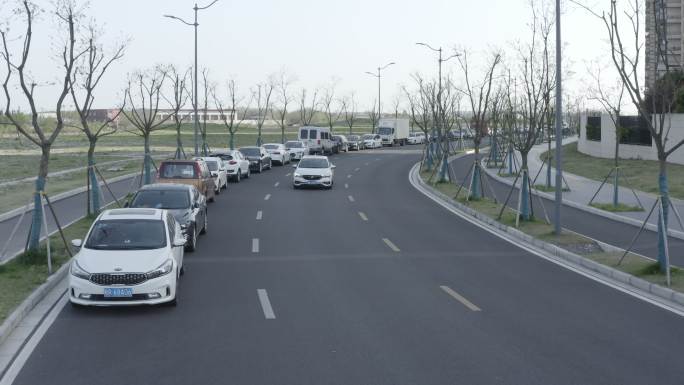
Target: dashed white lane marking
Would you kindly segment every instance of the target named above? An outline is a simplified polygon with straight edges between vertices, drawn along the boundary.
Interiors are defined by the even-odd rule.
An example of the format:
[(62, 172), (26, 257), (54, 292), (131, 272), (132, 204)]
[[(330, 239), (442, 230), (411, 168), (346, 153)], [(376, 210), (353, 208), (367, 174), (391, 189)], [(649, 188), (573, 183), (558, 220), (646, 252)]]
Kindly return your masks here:
[(258, 296), (264, 315), (265, 319), (277, 319), (274, 312), (270, 301), (266, 289), (257, 289)]
[(353, 196), (349, 195), (348, 198), (350, 202), (355, 202), (355, 200)]
[(477, 306), (461, 295), (449, 287), (447, 286), (440, 286), (441, 289), (449, 295), (458, 301), (472, 311), (477, 312), (481, 311), (481, 309)]
[(254, 253), (258, 253), (259, 251), (259, 239), (257, 238), (253, 238), (252, 241), (252, 252)]
[(357, 169), (356, 167), (354, 171), (358, 171), (361, 169), (357, 167)]
[(263, 215), (263, 212), (260, 210), (258, 210), (256, 216), (256, 220), (261, 220)]
[(292, 174), (290, 173), (285, 174), (286, 177), (288, 177)]
[(265, 201), (266, 199), (266, 201), (270, 199), (271, 195), (272, 194), (267, 194), (264, 199)]
[(349, 187), (349, 186), (346, 182), (344, 186), (345, 186), (345, 189), (348, 189)]
[(366, 161), (365, 166), (369, 166), (369, 164), (371, 163), (367, 162)]
[(365, 213), (361, 212), (358, 212), (359, 215), (363, 221), (368, 221), (368, 218)]
[(353, 175), (349, 174), (348, 173), (347, 178), (351, 178), (352, 176)]
[(391, 249), (395, 252), (400, 252), (400, 249), (392, 242), (388, 239), (386, 238), (382, 238), (383, 242)]
[(274, 187), (278, 187), (280, 184), (280, 182), (276, 182), (274, 185)]

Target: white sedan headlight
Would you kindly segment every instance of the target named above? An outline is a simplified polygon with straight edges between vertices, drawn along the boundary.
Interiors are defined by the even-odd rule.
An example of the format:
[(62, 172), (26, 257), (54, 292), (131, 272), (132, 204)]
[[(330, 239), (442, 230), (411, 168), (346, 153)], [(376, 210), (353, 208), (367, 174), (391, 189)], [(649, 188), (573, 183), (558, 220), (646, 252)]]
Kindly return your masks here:
[(91, 274), (86, 271), (78, 264), (76, 260), (74, 260), (71, 265), (71, 274), (76, 277), (83, 279), (88, 280), (90, 279), (90, 275)]
[(173, 261), (172, 259), (168, 259), (161, 265), (157, 268), (147, 273), (146, 274), (147, 278), (150, 279), (158, 278), (159, 277), (168, 274), (172, 271), (173, 267)]
[(300, 178), (302, 175), (299, 173), (295, 172), (294, 175), (295, 178)]

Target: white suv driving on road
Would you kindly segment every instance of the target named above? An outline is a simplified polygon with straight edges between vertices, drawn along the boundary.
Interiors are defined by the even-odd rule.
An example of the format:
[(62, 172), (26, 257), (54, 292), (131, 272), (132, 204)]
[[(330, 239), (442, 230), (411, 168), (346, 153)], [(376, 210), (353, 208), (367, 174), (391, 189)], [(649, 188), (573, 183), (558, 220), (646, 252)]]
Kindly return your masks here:
[(296, 169), (293, 178), (293, 187), (295, 188), (312, 186), (317, 187), (323, 187), (329, 189), (333, 188), (333, 181), (335, 165), (331, 164), (326, 156), (321, 156), (305, 155), (297, 165), (293, 165)]
[(183, 272), (184, 247), (186, 242), (179, 225), (167, 210), (142, 208), (107, 209), (95, 220), (83, 242), (79, 239), (72, 240), (72, 245), (80, 249), (72, 261), (70, 266), (69, 293), (70, 302), (74, 305), (97, 305), (101, 306), (118, 305), (130, 305), (170, 303), (176, 306), (178, 281)]

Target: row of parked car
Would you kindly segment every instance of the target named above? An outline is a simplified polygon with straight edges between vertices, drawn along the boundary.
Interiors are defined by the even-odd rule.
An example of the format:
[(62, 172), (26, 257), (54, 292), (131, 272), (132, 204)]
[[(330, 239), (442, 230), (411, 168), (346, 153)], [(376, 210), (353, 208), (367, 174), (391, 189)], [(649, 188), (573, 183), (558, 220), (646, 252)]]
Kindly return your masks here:
[(72, 240), (72, 245), (79, 250), (70, 266), (69, 301), (76, 307), (88, 305), (102, 306), (115, 305), (166, 304), (176, 305), (178, 301), (179, 278), (184, 274), (183, 261), (185, 252), (195, 251), (200, 236), (209, 230), (209, 202), (214, 202), (219, 194), (228, 188), (229, 181), (238, 183), (256, 173), (271, 169), (274, 164), (285, 165), (293, 160), (306, 157), (306, 147), (300, 142), (289, 143), (287, 147), (278, 143), (244, 147), (237, 150), (215, 151), (208, 156), (189, 159), (170, 159), (160, 162), (155, 183), (142, 187), (126, 200), (125, 208), (106, 210), (98, 216), (83, 240), (79, 239)]

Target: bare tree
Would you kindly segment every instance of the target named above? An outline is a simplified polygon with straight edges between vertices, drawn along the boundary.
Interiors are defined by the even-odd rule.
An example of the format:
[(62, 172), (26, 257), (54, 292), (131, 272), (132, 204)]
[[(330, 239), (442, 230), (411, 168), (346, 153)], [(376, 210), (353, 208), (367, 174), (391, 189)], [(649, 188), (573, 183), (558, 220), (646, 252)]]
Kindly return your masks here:
[(349, 135), (353, 135), (353, 127), (356, 121), (356, 114), (357, 104), (355, 100), (355, 94), (352, 92), (349, 97), (342, 101), (342, 105), (343, 109), (345, 123), (349, 129)]
[(377, 108), (377, 100), (374, 100), (371, 109), (367, 111), (370, 120), (371, 128), (371, 132), (374, 133), (376, 132), (376, 127), (380, 118), (378, 109)]
[(463, 50), (457, 58), (464, 75), (465, 81), (465, 86), (464, 93), (470, 108), (471, 116), (471, 128), (474, 132), (473, 140), (475, 155), (475, 162), (471, 172), (472, 178), (470, 184), (472, 188), (470, 192), (472, 198), (480, 200), (482, 192), (480, 188), (482, 184), (481, 179), (481, 172), (479, 158), (480, 145), (483, 137), (486, 133), (488, 120), (488, 110), (491, 106), (490, 101), (494, 76), (497, 67), (501, 61), (501, 54), (497, 51), (493, 53), (491, 58), (485, 67), (485, 71), (481, 80), (476, 80), (473, 82), (471, 70), (469, 64), (469, 55), (467, 50)]
[(259, 146), (263, 145), (262, 132), (263, 125), (271, 107), (271, 97), (275, 87), (272, 78), (265, 82), (257, 84), (256, 89), (252, 90), (253, 98), (256, 103), (256, 114), (258, 135), (256, 145)]
[(238, 96), (237, 88), (235, 80), (233, 78), (227, 82), (227, 90), (228, 104), (224, 104), (219, 97), (218, 98), (215, 91), (213, 94), (213, 99), (216, 107), (220, 115), (220, 118), (224, 125), (228, 129), (229, 135), (229, 147), (231, 150), (235, 149), (235, 135), (239, 129), (240, 126), (246, 118), (252, 99), (252, 97), (242, 109), (239, 105), (244, 102), (244, 98)]
[[(331, 134), (333, 133), (333, 126), (339, 119), (342, 114), (344, 107), (340, 101), (335, 98), (335, 84), (333, 83), (326, 89), (321, 102), (326, 121), (330, 130)], [(339, 108), (336, 108), (335, 103), (339, 104)]]
[(173, 99), (168, 98), (162, 94), (167, 103), (170, 105), (173, 112), (173, 125), (175, 126), (176, 134), (176, 148), (174, 156), (175, 159), (183, 159), (187, 156), (184, 149), (182, 141), (182, 133), (181, 131), (183, 123), (192, 115), (185, 115), (181, 114), (181, 111), (188, 101), (191, 95), (187, 88), (191, 70), (189, 67), (182, 75), (175, 66), (170, 66), (168, 75), (173, 95)]
[[(29, 78), (27, 66), (32, 42), (33, 26), (34, 19), (38, 10), (34, 3), (24, 0), (21, 8), (16, 11), (16, 17), (25, 17), (25, 28), (22, 47), (18, 62), (14, 61), (10, 53), (6, 31), (0, 31), (3, 44), (3, 58), (6, 65), (6, 75), (3, 85), (6, 102), (4, 113), (13, 127), (30, 141), (40, 148), (41, 154), (37, 178), (35, 183), (34, 200), (34, 207), (28, 245), (28, 250), (34, 252), (38, 250), (40, 239), (42, 219), (42, 210), (37, 209), (41, 206), (49, 168), (49, 161), (51, 149), (56, 139), (64, 127), (63, 104), (70, 91), (73, 70), (77, 59), (82, 53), (76, 53), (76, 21), (78, 16), (75, 12), (73, 4), (66, 2), (58, 2), (55, 14), (60, 24), (60, 28), (64, 28), (67, 32), (67, 37), (60, 53), (62, 64), (62, 76), (61, 88), (56, 101), (56, 120), (53, 127), (45, 127), (45, 123), (39, 120), (35, 99), (36, 82)], [(30, 124), (24, 123), (11, 109), (10, 79), (17, 72), (21, 93), (30, 108)]]
[[(639, 113), (648, 129), (656, 149), (659, 163), (659, 201), (661, 205), (658, 224), (658, 262), (662, 272), (669, 272), (667, 253), (667, 240), (670, 199), (667, 169), (667, 158), (684, 144), (684, 139), (677, 141), (668, 140), (671, 127), (671, 115), (676, 99), (676, 76), (672, 75), (678, 70), (676, 66), (670, 64), (672, 53), (668, 46), (669, 39), (665, 26), (670, 12), (664, 1), (658, 0), (645, 2), (650, 7), (645, 10), (653, 17), (654, 33), (642, 37), (642, 0), (630, 0), (626, 9), (618, 9), (617, 0), (611, 0), (608, 12), (599, 13), (583, 5), (586, 10), (601, 20), (605, 28), (609, 41), (612, 61), (624, 85), (632, 103)], [(639, 75), (645, 38), (652, 44), (655, 61), (649, 71), (654, 71), (658, 78), (650, 84), (646, 84), (647, 95), (644, 91)], [(622, 23), (626, 23), (628, 28), (622, 29)]]
[(139, 71), (130, 76), (124, 94), (124, 103), (129, 106), (121, 111), (127, 119), (136, 129), (130, 132), (143, 138), (144, 142), (144, 184), (148, 184), (152, 183), (152, 161), (150, 149), (150, 136), (155, 131), (166, 128), (165, 123), (173, 117), (173, 114), (169, 114), (163, 117), (158, 116), (160, 102), (164, 99), (162, 95), (164, 83), (167, 77), (167, 70), (159, 66), (147, 71)]
[(314, 89), (312, 97), (309, 104), (307, 101), (307, 89), (302, 89), (299, 100), (299, 106), (300, 122), (302, 126), (306, 126), (310, 125), (314, 117), (318, 103), (318, 90)]
[(69, 89), (75, 109), (78, 115), (80, 125), (76, 126), (87, 136), (89, 144), (87, 155), (88, 165), (88, 176), (91, 186), (90, 190), (89, 205), (87, 209), (88, 214), (100, 212), (100, 191), (96, 171), (95, 151), (98, 140), (102, 137), (114, 134), (118, 130), (114, 123), (120, 117), (121, 107), (115, 113), (104, 117), (104, 121), (93, 123), (91, 113), (95, 97), (94, 92), (106, 72), (114, 62), (122, 58), (126, 43), (121, 43), (116, 46), (111, 54), (107, 54), (98, 42), (99, 38), (99, 33), (93, 22), (89, 27), (85, 45), (85, 54), (79, 57), (74, 67)]
[[(416, 83), (417, 88), (413, 91), (403, 88), (409, 104), (409, 111), (413, 124), (421, 129), (427, 141), (430, 137), (430, 132), (433, 127), (432, 101), (430, 100), (432, 93), (431, 89), (435, 87), (434, 83), (428, 82), (418, 74), (411, 75)], [(423, 166), (427, 172), (431, 170), (434, 161), (432, 157), (432, 142), (428, 141), (424, 151), (423, 160)]]
[(290, 92), (289, 88), (292, 82), (291, 78), (285, 73), (281, 72), (277, 81), (276, 87), (277, 97), (277, 107), (272, 108), (271, 113), (272, 118), (277, 121), (281, 131), (281, 143), (285, 143), (286, 139), (285, 135), (285, 131), (288, 124), (287, 116), (289, 111), (288, 106), (292, 103), (294, 99)]
[[(519, 92), (517, 79), (511, 77), (510, 72), (506, 80), (505, 88), (506, 96), (504, 118), (504, 128), (508, 134), (512, 147), (521, 154), (522, 164), (516, 180), (520, 179), (521, 183), (519, 198), (519, 218), (523, 220), (530, 220), (532, 216), (531, 193), (531, 180), (528, 167), (528, 154), (535, 144), (543, 128), (549, 107), (549, 96), (554, 86), (551, 79), (555, 79), (550, 57), (551, 48), (550, 37), (553, 27), (553, 19), (547, 9), (538, 9), (532, 1), (531, 6), (533, 19), (530, 24), (531, 32), (531, 37), (527, 44), (521, 44), (517, 46), (518, 75), (521, 79)], [(515, 189), (515, 182), (511, 189)]]
[(394, 112), (394, 118), (397, 119), (398, 119), (399, 115), (399, 111), (401, 104), (401, 93), (397, 93), (394, 98), (392, 103)]
[(606, 180), (613, 175), (613, 207), (619, 206), (619, 175), (621, 171), (619, 167), (619, 150), (622, 133), (622, 129), (620, 125), (620, 119), (622, 107), (624, 103), (625, 86), (620, 78), (614, 79), (607, 85), (603, 75), (603, 71), (600, 64), (596, 63), (595, 66), (587, 71), (590, 75), (592, 79), (592, 83), (589, 89), (591, 95), (590, 99), (599, 103), (610, 118), (615, 128), (614, 167), (607, 176)]

